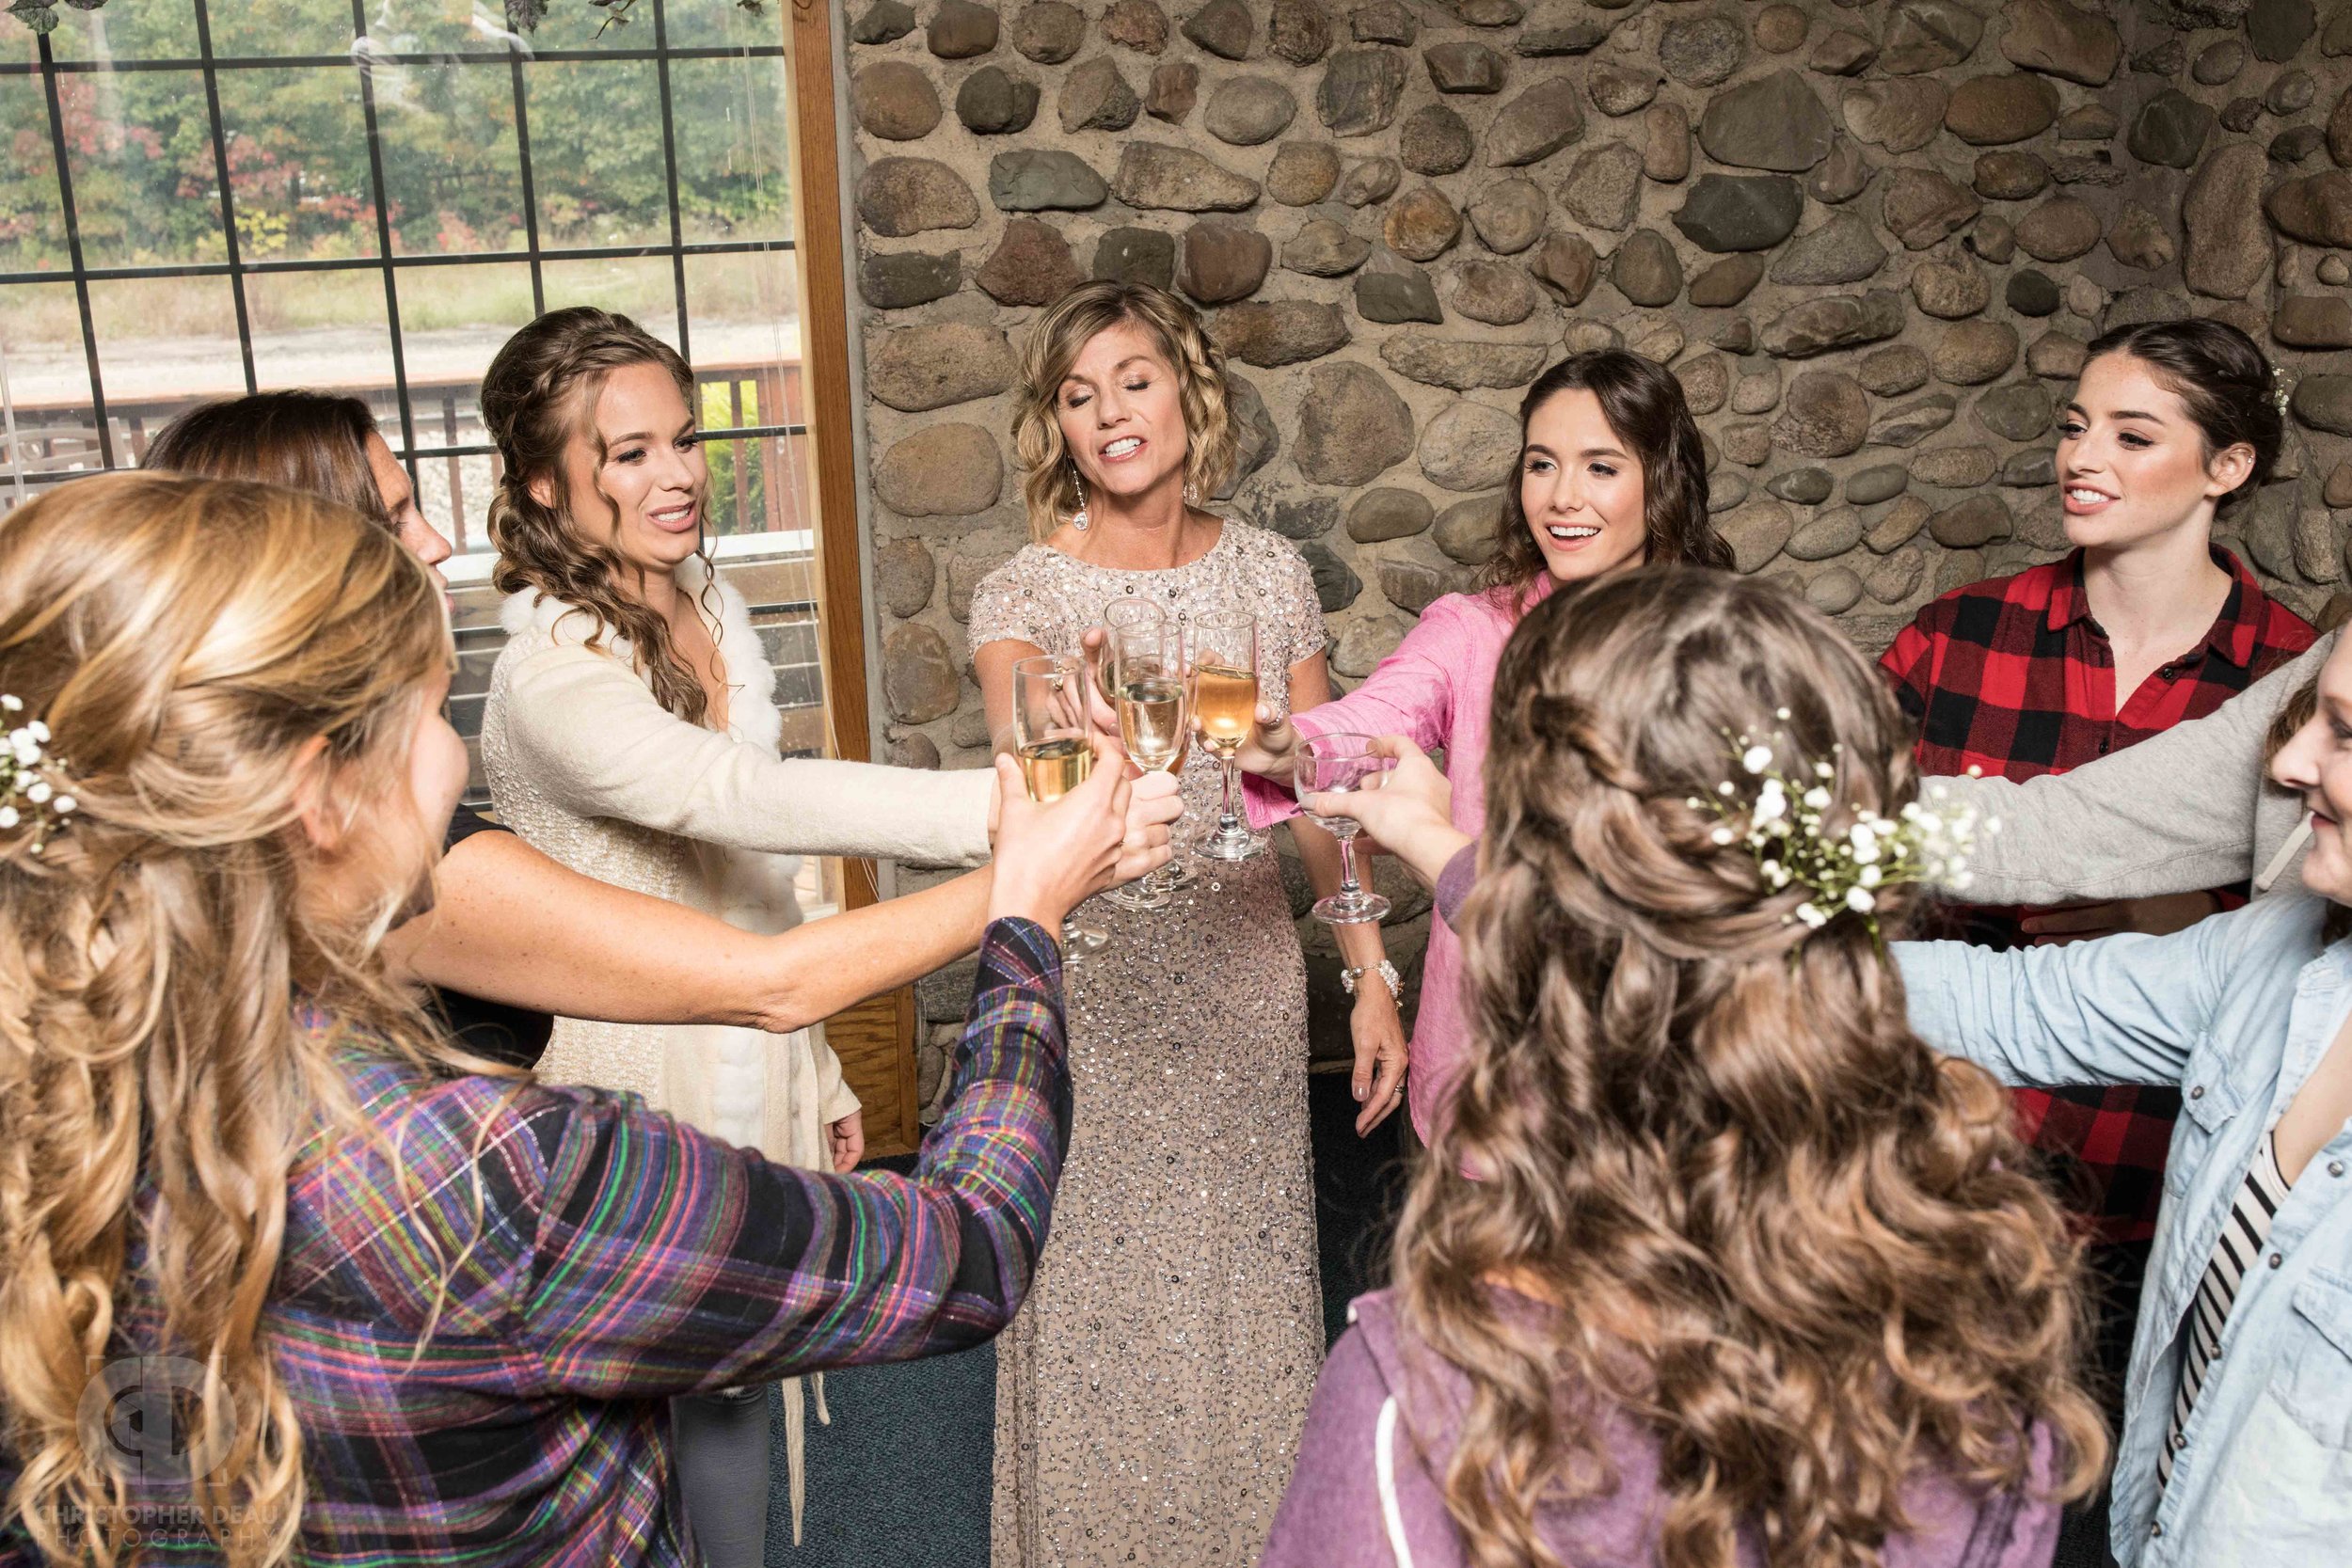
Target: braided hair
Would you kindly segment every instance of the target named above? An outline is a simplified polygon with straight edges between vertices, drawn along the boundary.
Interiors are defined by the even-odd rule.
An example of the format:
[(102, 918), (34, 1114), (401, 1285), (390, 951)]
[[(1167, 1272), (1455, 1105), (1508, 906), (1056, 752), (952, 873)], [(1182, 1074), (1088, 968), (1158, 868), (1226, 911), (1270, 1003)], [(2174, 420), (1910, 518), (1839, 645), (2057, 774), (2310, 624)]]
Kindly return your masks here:
[[(489, 365), (480, 394), (481, 416), (499, 451), (503, 469), (488, 513), (488, 531), (499, 554), (491, 580), (502, 594), (530, 590), (590, 612), (598, 624), (588, 643), (598, 647), (606, 630), (622, 636), (662, 708), (694, 724), (705, 722), (709, 695), (677, 654), (665, 618), (622, 587), (632, 569), (611, 542), (619, 530), (616, 515), (605, 538), (595, 538), (583, 508), (599, 499), (567, 495), (561, 459), (575, 437), (598, 442), (591, 412), (607, 375), (630, 365), (656, 364), (670, 372), (690, 410), (695, 406), (692, 372), (681, 356), (629, 318), (585, 306), (548, 311), (509, 339)], [(543, 480), (552, 486), (556, 504), (542, 503), (531, 487)], [(709, 558), (698, 542), (695, 557), (710, 567)], [(706, 575), (706, 595), (716, 575)]]

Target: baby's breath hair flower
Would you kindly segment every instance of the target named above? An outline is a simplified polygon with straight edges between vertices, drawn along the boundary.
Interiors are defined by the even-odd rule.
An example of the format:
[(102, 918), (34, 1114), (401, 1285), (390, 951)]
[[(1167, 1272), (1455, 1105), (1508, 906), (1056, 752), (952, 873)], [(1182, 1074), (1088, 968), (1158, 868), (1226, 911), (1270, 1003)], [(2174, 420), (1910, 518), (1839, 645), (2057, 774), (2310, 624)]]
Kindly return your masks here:
[[(1770, 745), (1744, 736), (1726, 737), (1737, 770), (1757, 780), (1753, 798), (1743, 800), (1739, 785), (1726, 780), (1712, 796), (1690, 798), (1692, 809), (1708, 808), (1720, 820), (1708, 836), (1720, 847), (1745, 843), (1767, 887), (1776, 893), (1796, 886), (1807, 895), (1788, 918), (1814, 931), (1848, 912), (1862, 918), (1875, 941), (1879, 937), (1878, 910), (1885, 890), (1909, 883), (1931, 882), (1958, 889), (1967, 886), (1967, 856), (1979, 831), (1997, 832), (1997, 821), (1980, 821), (1972, 807), (1947, 814), (1936, 806), (1909, 801), (1891, 818), (1854, 803), (1842, 829), (1832, 827), (1834, 764), (1795, 758), (1785, 769)], [(1931, 801), (1948, 797), (1941, 786), (1931, 786)]]
[[(66, 762), (49, 749), (52, 734), (45, 723), (36, 719), (5, 733), (5, 749), (0, 749), (0, 832), (12, 832), (22, 827), (30, 826), (29, 853), (40, 856), (51, 838), (67, 827), (79, 802), (52, 781), (65, 774)], [(25, 704), (13, 694), (0, 693), (0, 713), (23, 713)]]

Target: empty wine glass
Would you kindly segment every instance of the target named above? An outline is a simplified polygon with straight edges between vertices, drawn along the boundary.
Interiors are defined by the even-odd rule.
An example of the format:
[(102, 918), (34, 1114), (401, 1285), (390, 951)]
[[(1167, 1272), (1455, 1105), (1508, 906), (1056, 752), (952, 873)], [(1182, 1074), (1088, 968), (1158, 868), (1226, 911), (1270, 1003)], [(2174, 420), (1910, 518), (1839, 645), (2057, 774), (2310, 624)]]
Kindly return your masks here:
[[(1043, 656), (1018, 660), (1013, 667), (1013, 723), (1016, 751), (1027, 793), (1033, 801), (1048, 804), (1080, 785), (1089, 774), (1095, 756), (1086, 709), (1088, 674), (1084, 659), (1069, 656)], [(1063, 922), (1062, 937), (1068, 961), (1102, 949), (1108, 936), (1101, 927), (1079, 921), (1073, 913)]]
[(1294, 786), (1303, 810), (1340, 841), (1343, 876), (1342, 888), (1315, 903), (1311, 913), (1327, 923), (1340, 925), (1379, 922), (1392, 907), (1387, 898), (1365, 890), (1359, 881), (1353, 842), (1361, 829), (1351, 817), (1316, 814), (1310, 799), (1318, 794), (1345, 793), (1377, 785), (1377, 776), (1394, 767), (1394, 759), (1375, 752), (1373, 736), (1337, 732), (1301, 741), (1294, 772)]

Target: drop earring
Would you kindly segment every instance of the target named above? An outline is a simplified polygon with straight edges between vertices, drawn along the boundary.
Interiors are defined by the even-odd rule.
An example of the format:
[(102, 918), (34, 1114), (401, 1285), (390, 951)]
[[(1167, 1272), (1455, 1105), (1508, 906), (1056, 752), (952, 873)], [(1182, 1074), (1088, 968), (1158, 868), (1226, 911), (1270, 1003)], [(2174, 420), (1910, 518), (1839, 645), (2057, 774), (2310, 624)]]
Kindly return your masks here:
[(1082, 478), (1073, 464), (1073, 479), (1076, 491), (1078, 504), (1070, 520), (1073, 528), (1082, 532), (1089, 527), (1089, 518)]
[(1185, 506), (1198, 508), (1199, 503), (1199, 496), (1197, 485), (1187, 479), (1183, 491), (1183, 499)]

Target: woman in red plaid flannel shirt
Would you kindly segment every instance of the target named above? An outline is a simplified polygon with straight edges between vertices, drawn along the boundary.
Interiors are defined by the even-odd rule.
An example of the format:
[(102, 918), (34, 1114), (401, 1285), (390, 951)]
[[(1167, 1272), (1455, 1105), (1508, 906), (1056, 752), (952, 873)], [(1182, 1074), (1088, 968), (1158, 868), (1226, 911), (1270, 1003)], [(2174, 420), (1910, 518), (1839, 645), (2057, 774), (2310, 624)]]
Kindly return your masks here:
[[(1923, 773), (1981, 772), (2020, 781), (2067, 770), (2208, 713), (2313, 641), (2313, 628), (2264, 591), (2250, 571), (2211, 536), (2271, 475), (2284, 433), (2273, 369), (2243, 331), (2213, 320), (2178, 320), (2119, 328), (2094, 341), (2076, 392), (2060, 416), (2056, 466), (2071, 553), (2060, 560), (1956, 590), (1925, 607), (1882, 659), (1903, 706), (1922, 726), (1916, 752)], [(2014, 1090), (2024, 1136), (2058, 1163), (2061, 1180), (2091, 1227), (2093, 1264), (2110, 1282), (2100, 1331), (2101, 1353), (2119, 1394), (2179, 1095), (2175, 1087), (2126, 1086)], [(2170, 932), (2243, 901), (2243, 888), (2226, 887), (2158, 897), (2042, 910), (1975, 907), (1951, 911), (1955, 933), (1994, 946), (2076, 941), (2122, 930)]]

